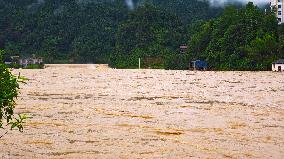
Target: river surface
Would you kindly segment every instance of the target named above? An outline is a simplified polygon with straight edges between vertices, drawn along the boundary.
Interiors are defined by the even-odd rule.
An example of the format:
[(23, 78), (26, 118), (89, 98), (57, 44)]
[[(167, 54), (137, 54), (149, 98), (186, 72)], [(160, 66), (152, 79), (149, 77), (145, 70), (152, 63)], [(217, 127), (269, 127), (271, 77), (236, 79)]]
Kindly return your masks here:
[[(14, 70), (15, 75), (19, 73), (29, 79), (26, 84), (21, 84), (20, 96), (17, 100), (16, 113), (26, 114), (33, 118), (26, 120), (23, 134), (17, 131), (11, 131), (0, 139), (0, 158), (107, 158), (111, 159), (116, 158), (126, 159), (141, 158), (165, 158), (169, 159), (186, 158), (268, 158), (284, 159), (284, 73), (266, 72), (204, 72), (182, 71), (152, 70), (128, 70), (110, 69), (101, 65), (51, 65), (45, 69), (39, 70)], [(6, 132), (0, 129), (0, 135)]]

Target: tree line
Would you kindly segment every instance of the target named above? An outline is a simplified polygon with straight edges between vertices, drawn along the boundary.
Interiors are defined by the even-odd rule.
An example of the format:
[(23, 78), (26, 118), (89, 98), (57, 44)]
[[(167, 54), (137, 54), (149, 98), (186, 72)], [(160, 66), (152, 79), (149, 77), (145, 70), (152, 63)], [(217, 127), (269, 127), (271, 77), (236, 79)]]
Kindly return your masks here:
[[(31, 0), (12, 1), (10, 0), (0, 0), (0, 48), (5, 50), (7, 56), (17, 54), (21, 56), (29, 56), (33, 54), (44, 57), (46, 63), (115, 63), (111, 60), (118, 51), (124, 51), (128, 48), (141, 45), (145, 46), (153, 42), (148, 42), (149, 39), (160, 36), (160, 41), (174, 33), (162, 33), (166, 30), (170, 31), (182, 25), (185, 26), (196, 19), (208, 19), (216, 16), (218, 14), (211, 14), (212, 10), (206, 2), (200, 2), (197, 0), (134, 0), (135, 9), (129, 9), (124, 0), (90, 0), (86, 1), (74, 0), (47, 0), (43, 1)], [(133, 42), (129, 40), (121, 38), (122, 36), (134, 38), (133, 37), (139, 38)], [(176, 48), (177, 44), (169, 44), (171, 48)], [(142, 36), (142, 29), (147, 30)], [(180, 28), (178, 34), (182, 33)], [(138, 41), (140, 44), (133, 44)], [(125, 52), (125, 54), (130, 54), (130, 52)], [(123, 41), (127, 40), (129, 43)]]
[[(246, 6), (242, 7), (212, 8), (206, 1), (192, 0), (134, 0), (134, 8), (129, 8), (124, 0), (91, 0), (87, 1), (73, 0), (47, 0), (43, 1), (31, 0), (14, 1), (6, 0), (0, 0), (0, 48), (4, 49), (7, 57), (11, 55), (29, 56), (33, 54), (44, 57), (46, 63), (107, 63), (116, 68), (138, 68), (138, 58), (142, 58), (142, 68), (188, 69), (190, 60), (200, 59), (207, 61), (211, 69), (218, 70), (266, 70), (272, 61), (283, 56), (283, 31), (282, 26), (278, 26), (274, 11), (261, 9), (250, 3)], [(189, 46), (187, 52), (183, 54), (179, 54), (179, 47), (182, 43)]]
[(203, 59), (207, 61), (212, 69), (217, 70), (270, 70), (273, 61), (284, 57), (284, 50), (283, 46), (284, 42), (283, 25), (278, 25), (278, 22), (275, 16), (275, 11), (267, 9), (266, 12), (255, 6), (250, 2), (245, 7), (238, 9), (232, 6), (226, 8), (222, 15), (216, 19), (197, 24), (200, 29), (196, 31), (194, 31), (188, 43), (189, 47), (187, 54), (189, 59)]

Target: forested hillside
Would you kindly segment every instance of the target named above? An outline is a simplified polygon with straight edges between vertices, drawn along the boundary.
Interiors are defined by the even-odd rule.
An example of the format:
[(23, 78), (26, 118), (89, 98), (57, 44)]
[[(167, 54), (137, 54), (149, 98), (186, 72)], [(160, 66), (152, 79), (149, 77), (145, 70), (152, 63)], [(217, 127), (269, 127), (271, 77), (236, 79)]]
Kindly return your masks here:
[(218, 70), (267, 70), (271, 69), (271, 63), (276, 59), (284, 57), (283, 38), (283, 25), (278, 26), (278, 22), (275, 17), (275, 13), (267, 10), (266, 12), (258, 8), (251, 3), (248, 3), (244, 8), (238, 9), (234, 7), (227, 7), (223, 14), (217, 19), (209, 21), (199, 26), (201, 29), (197, 31), (192, 36), (188, 44), (189, 46), (188, 55), (187, 59), (203, 59), (209, 62), (211, 68)]
[(27, 56), (32, 54), (36, 54), (45, 57), (45, 62), (60, 62), (57, 60), (64, 60), (61, 62), (104, 62), (108, 54), (113, 51), (115, 40), (115, 36), (117, 29), (119, 23), (127, 17), (128, 10), (124, 3), (117, 1), (95, 1), (91, 3), (82, 2), (74, 0), (48, 0), (44, 1), (28, 0), (15, 1), (5, 0), (0, 3), (1, 11), (0, 16), (1, 20), (0, 47), (4, 49), (10, 54), (19, 54), (22, 56)]
[[(266, 16), (264, 10), (251, 6), (241, 9), (230, 7), (223, 12), (223, 8), (210, 7), (207, 1), (193, 0), (136, 0), (130, 1), (122, 0), (18, 0), (0, 0), (0, 48), (5, 50), (7, 56), (12, 55), (29, 56), (33, 54), (44, 57), (46, 63), (109, 63), (112, 67), (123, 68), (137, 68), (138, 58), (142, 58), (142, 67), (177, 69), (186, 69), (190, 60), (195, 59), (202, 59), (208, 61), (212, 69), (249, 69), (255, 65), (259, 69), (265, 69), (268, 63), (281, 56), (283, 44), (277, 33), (277, 20), (268, 10)], [(186, 54), (179, 55), (179, 48), (180, 44), (188, 44), (189, 48)]]
[[(128, 44), (122, 39), (116, 39), (117, 35), (132, 37), (132, 33), (143, 26), (134, 26), (133, 31), (125, 34), (121, 31), (125, 31), (128, 24), (140, 23), (139, 25), (148, 25), (143, 29), (149, 31), (142, 33), (146, 36), (154, 36), (152, 30), (147, 30), (150, 28), (157, 28), (162, 32), (162, 28), (159, 28), (160, 21), (163, 28), (169, 29), (175, 27), (175, 23), (181, 24), (182, 21), (185, 26), (189, 22), (195, 19), (208, 19), (214, 17), (217, 13), (212, 15), (208, 10), (208, 4), (204, 2), (200, 2), (196, 0), (155, 0), (147, 1), (135, 0), (132, 8), (123, 0), (28, 0), (0, 0), (0, 48), (5, 49), (8, 54), (18, 54), (22, 56), (27, 56), (33, 54), (39, 55), (45, 57), (45, 61), (49, 63), (58, 62), (97, 63), (102, 63), (109, 62), (110, 55), (115, 52), (116, 44), (132, 46), (136, 46), (135, 41)], [(143, 24), (143, 21), (138, 22), (142, 16), (148, 24)], [(175, 48), (177, 44), (168, 47)], [(152, 42), (147, 41), (144, 45)], [(140, 38), (138, 34), (135, 38)]]

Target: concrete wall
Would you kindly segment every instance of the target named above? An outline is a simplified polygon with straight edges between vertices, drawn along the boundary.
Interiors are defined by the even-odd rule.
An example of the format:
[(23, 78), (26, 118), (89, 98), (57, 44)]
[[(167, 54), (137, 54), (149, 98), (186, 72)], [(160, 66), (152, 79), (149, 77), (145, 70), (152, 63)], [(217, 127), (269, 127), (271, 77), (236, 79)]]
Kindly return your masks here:
[(45, 68), (57, 68), (61, 67), (62, 69), (62, 67), (69, 68), (87, 68), (102, 69), (107, 69), (109, 68), (108, 64), (45, 64)]
[(281, 67), (281, 71), (284, 71), (284, 64), (272, 64), (272, 71), (278, 71), (278, 67), (280, 66)]

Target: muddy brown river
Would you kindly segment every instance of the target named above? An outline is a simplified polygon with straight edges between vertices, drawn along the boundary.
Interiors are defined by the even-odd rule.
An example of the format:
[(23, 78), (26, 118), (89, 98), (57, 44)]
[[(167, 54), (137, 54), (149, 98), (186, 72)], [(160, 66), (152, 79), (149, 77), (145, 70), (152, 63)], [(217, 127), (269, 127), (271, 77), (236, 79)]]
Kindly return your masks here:
[[(20, 96), (17, 100), (16, 113), (26, 114), (33, 118), (26, 120), (23, 134), (17, 131), (9, 131), (0, 141), (0, 158), (77, 158), (105, 158), (110, 159), (157, 158), (175, 159), (180, 158), (266, 158), (284, 159), (284, 73), (266, 72), (202, 72), (158, 70), (128, 70), (110, 69), (102, 65), (50, 65), (44, 70), (14, 70), (15, 75), (19, 72), (30, 80), (25, 84), (21, 84)], [(0, 135), (5, 133), (4, 129), (0, 131)]]

